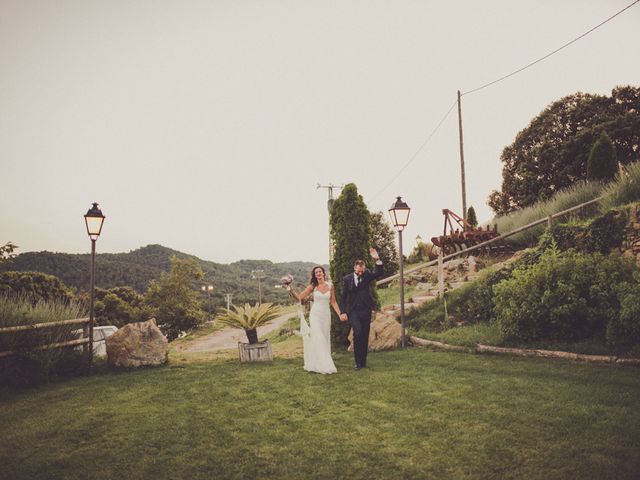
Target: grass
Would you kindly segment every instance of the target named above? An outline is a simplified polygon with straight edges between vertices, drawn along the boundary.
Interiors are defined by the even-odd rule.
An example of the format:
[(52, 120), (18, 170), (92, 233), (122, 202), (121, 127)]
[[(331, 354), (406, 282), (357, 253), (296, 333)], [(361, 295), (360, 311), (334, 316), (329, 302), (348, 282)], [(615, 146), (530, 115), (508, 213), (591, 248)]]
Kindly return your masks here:
[[(555, 194), (551, 199), (538, 202), (532, 206), (521, 209), (511, 214), (496, 218), (491, 222), (496, 224), (500, 234), (507, 233), (525, 225), (593, 199), (602, 194), (602, 185), (594, 182), (579, 182), (574, 185)], [(522, 248), (534, 245), (548, 226), (544, 223), (538, 226), (516, 234), (504, 240), (516, 248)], [(574, 219), (582, 219), (592, 217), (598, 210), (598, 206), (594, 205), (573, 213), (560, 220), (564, 222)]]
[(285, 478), (451, 478), (460, 479), (511, 478), (544, 479), (604, 478), (633, 479), (640, 469), (640, 377), (637, 369), (596, 366), (535, 359), (520, 359), (435, 352), (417, 348), (369, 355), (370, 370), (353, 372), (351, 354), (336, 354), (337, 375), (325, 376), (303, 372), (301, 359), (277, 359), (271, 364), (240, 364), (235, 361), (174, 361), (167, 367), (120, 372), (107, 372), (26, 391), (0, 391), (1, 463), (3, 479), (124, 479)]
[[(388, 286), (390, 287), (378, 289), (377, 291), (380, 302), (381, 307), (400, 303), (400, 290), (399, 286), (395, 287)], [(404, 292), (405, 298), (405, 303), (416, 291), (415, 287), (411, 286), (405, 286)]]
[(410, 331), (411, 334), (425, 339), (437, 341), (452, 345), (474, 348), (479, 343), (486, 345), (531, 349), (537, 349), (572, 352), (581, 354), (600, 355), (608, 356), (613, 354), (607, 347), (604, 339), (595, 339), (580, 341), (565, 342), (557, 341), (519, 342), (505, 342), (501, 340), (499, 328), (494, 324), (484, 322), (479, 324), (458, 326), (439, 332), (424, 330)]
[(431, 340), (438, 341), (452, 345), (464, 346), (471, 348), (475, 347), (477, 343), (496, 346), (501, 344), (500, 333), (497, 326), (485, 322), (472, 325), (466, 325), (445, 330), (441, 332), (421, 331), (414, 332), (419, 337), (423, 337)]
[[(640, 200), (640, 162), (636, 162), (627, 166), (627, 172), (623, 175), (617, 175), (614, 180), (606, 184), (581, 181), (570, 187), (556, 193), (551, 199), (538, 202), (531, 206), (519, 210), (511, 214), (495, 218), (491, 223), (497, 224), (499, 233), (506, 233), (532, 222), (588, 201), (602, 195), (605, 197), (597, 205), (574, 212), (559, 221), (566, 222), (588, 219), (599, 213), (606, 213), (608, 210)], [(517, 248), (522, 248), (534, 245), (545, 230), (547, 224), (543, 224), (513, 236), (505, 240)]]

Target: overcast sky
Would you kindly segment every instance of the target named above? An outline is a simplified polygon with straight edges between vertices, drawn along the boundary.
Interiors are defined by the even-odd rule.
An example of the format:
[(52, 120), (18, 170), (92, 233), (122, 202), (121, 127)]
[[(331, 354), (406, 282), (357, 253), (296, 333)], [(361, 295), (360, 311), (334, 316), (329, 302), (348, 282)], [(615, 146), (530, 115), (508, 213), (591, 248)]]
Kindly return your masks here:
[[(414, 159), (414, 155), (454, 103), (458, 89), (465, 92), (510, 73), (584, 33), (629, 4), (632, 0), (455, 1), (214, 1), (0, 0), (0, 245), (12, 240), (22, 252), (43, 250), (74, 253), (91, 251), (82, 216), (95, 200), (107, 217), (97, 248), (99, 252), (126, 252), (154, 242), (222, 264), (242, 259), (328, 262), (327, 192), (315, 185), (355, 183), (371, 211), (387, 210), (398, 194), (413, 208), (405, 239), (405, 251), (414, 246), (417, 233), (427, 239), (442, 232), (442, 207), (462, 214), (457, 116), (456, 108)], [(530, 69), (462, 99), (468, 206), (473, 204), (482, 222), (492, 217), (486, 201), (490, 191), (501, 187), (500, 152), (531, 119), (555, 100), (578, 91), (608, 95), (616, 85), (640, 84), (640, 3), (600, 28)]]

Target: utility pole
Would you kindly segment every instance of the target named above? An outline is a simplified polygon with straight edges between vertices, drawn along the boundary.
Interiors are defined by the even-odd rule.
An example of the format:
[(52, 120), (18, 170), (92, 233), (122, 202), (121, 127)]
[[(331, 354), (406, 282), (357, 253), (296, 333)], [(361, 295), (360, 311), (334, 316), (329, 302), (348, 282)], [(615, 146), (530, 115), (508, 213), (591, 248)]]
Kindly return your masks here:
[(464, 160), (463, 135), (462, 125), (461, 106), (461, 93), (459, 89), (457, 92), (458, 113), (459, 133), (460, 163), (461, 161), (461, 176), (462, 198), (462, 210), (463, 208), (462, 216), (465, 221), (467, 220), (466, 195), (465, 173)]
[[(330, 215), (333, 204), (335, 200), (333, 194), (333, 189), (335, 188), (339, 189), (344, 187), (344, 185), (336, 185), (330, 184), (326, 185), (322, 185), (318, 183), (317, 185), (317, 189), (323, 188), (327, 189), (328, 193), (328, 197), (327, 206), (329, 214)], [(329, 262), (331, 262), (333, 255), (334, 248), (332, 235), (331, 234), (331, 227), (329, 222)]]
[(264, 277), (264, 271), (260, 269), (258, 270), (252, 270), (251, 275), (252, 275), (252, 279), (258, 279), (259, 295), (259, 304), (263, 303), (262, 302), (261, 285), (261, 281)]

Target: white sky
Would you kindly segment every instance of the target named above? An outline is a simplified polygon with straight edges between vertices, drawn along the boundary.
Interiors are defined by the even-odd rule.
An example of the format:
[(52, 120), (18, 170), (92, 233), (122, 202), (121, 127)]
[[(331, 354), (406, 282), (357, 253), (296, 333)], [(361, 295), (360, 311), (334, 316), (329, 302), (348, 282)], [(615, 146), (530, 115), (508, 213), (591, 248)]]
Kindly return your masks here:
[[(427, 239), (442, 232), (442, 207), (461, 213), (460, 172), (457, 119), (455, 108), (424, 149), (391, 185), (384, 188), (421, 146), (456, 99), (456, 90), (469, 91), (527, 64), (566, 43), (630, 4), (631, 0), (585, 1), (349, 1), (194, 1), (0, 0), (0, 244), (13, 240), (20, 252), (44, 250), (77, 253), (91, 250), (82, 216), (96, 200), (107, 217), (97, 251), (122, 253), (154, 242), (214, 261), (226, 263), (245, 258), (328, 262), (326, 191), (316, 189), (316, 183), (355, 183), (371, 210), (387, 210), (398, 194), (413, 208), (405, 236), (405, 252), (411, 250), (417, 234)], [(640, 3), (602, 27), (538, 65), (485, 90), (462, 97), (468, 205), (474, 205), (481, 221), (490, 219), (487, 196), (501, 185), (500, 151), (549, 103), (577, 91), (608, 94), (615, 85), (640, 84)]]

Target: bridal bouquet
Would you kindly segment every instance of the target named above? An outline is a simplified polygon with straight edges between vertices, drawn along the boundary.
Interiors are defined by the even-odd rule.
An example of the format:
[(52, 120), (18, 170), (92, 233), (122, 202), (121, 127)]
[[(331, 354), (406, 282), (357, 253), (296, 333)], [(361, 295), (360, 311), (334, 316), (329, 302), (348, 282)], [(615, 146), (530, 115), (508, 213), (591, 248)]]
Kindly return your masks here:
[(289, 286), (290, 286), (293, 281), (293, 276), (290, 274), (288, 274), (286, 275), (280, 279), (281, 284), (286, 287)]

